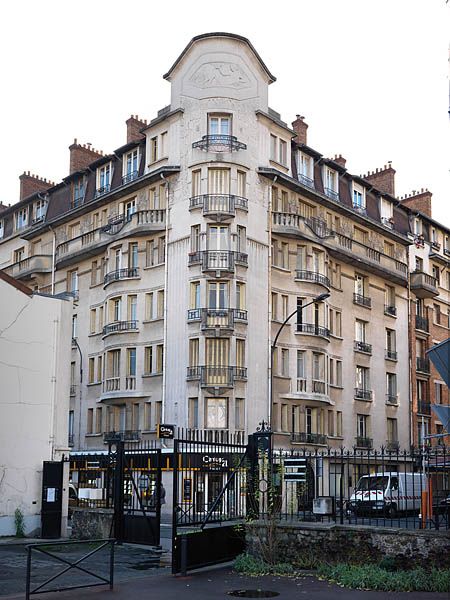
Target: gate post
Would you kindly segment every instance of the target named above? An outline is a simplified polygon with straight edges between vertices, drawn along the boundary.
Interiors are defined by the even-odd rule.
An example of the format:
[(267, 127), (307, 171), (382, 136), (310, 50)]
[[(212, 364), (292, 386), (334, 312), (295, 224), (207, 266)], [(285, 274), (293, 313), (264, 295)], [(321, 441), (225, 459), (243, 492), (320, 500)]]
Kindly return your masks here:
[(124, 537), (123, 525), (124, 523), (124, 450), (124, 444), (122, 440), (116, 442), (116, 460), (114, 478), (114, 536), (118, 542), (122, 542)]

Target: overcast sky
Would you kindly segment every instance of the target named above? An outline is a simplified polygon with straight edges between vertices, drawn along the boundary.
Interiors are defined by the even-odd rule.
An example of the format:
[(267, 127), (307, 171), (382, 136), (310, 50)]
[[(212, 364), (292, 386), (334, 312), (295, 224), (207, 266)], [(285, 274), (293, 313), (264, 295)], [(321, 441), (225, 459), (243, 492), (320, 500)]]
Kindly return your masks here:
[(108, 153), (125, 143), (125, 121), (132, 113), (151, 120), (158, 110), (169, 103), (170, 85), (161, 78), (193, 36), (210, 31), (230, 31), (249, 38), (277, 80), (270, 88), (269, 103), (289, 124), (299, 112), (309, 125), (308, 143), (327, 157), (339, 153), (346, 157), (349, 172), (360, 174), (392, 161), (396, 176), (397, 196), (425, 186), (433, 192), (434, 217), (450, 226), (449, 80), (450, 4), (442, 0), (248, 0), (206, 1), (74, 0), (16, 0), (3, 6), (0, 25), (1, 89), (0, 131), (3, 178), (0, 200), (7, 204), (18, 201), (20, 173), (27, 169), (57, 182), (68, 173), (69, 155), (68, 148), (74, 137)]

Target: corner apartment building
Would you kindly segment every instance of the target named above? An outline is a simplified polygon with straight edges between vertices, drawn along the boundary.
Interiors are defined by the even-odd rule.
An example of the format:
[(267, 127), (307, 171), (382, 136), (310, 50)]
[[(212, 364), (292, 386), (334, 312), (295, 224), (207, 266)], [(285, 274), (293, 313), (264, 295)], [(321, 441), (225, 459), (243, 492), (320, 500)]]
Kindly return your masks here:
[[(121, 431), (126, 440), (153, 438), (158, 421), (203, 430), (251, 433), (262, 419), (271, 421), (277, 445), (372, 447), (407, 448), (410, 438), (408, 249), (412, 241), (409, 213), (386, 186), (391, 166), (363, 177), (350, 174), (341, 155), (329, 160), (307, 145), (307, 124), (299, 116), (290, 128), (268, 104), (268, 86), (276, 80), (249, 41), (238, 34), (204, 34), (192, 39), (164, 77), (171, 85), (171, 101), (149, 124), (134, 116), (127, 121), (127, 143), (108, 155), (74, 141), (70, 148), (70, 175), (56, 185), (28, 173), (21, 176), (21, 200), (1, 213), (0, 267), (40, 290), (72, 293), (75, 300), (72, 318), (72, 377), (69, 424), (71, 444), (78, 450), (102, 449), (109, 432)], [(298, 308), (296, 315), (283, 330), (271, 361), (271, 343), (284, 319)], [(313, 300), (324, 293), (330, 294), (323, 302)]]

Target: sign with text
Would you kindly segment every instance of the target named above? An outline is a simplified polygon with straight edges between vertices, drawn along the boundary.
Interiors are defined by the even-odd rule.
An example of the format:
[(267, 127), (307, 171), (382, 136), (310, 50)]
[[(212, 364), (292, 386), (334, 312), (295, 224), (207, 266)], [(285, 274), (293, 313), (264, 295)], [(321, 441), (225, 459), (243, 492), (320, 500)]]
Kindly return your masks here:
[(175, 425), (159, 424), (157, 426), (157, 437), (160, 439), (173, 439), (174, 437), (175, 429)]
[(306, 458), (285, 458), (284, 463), (284, 481), (302, 482), (306, 482)]

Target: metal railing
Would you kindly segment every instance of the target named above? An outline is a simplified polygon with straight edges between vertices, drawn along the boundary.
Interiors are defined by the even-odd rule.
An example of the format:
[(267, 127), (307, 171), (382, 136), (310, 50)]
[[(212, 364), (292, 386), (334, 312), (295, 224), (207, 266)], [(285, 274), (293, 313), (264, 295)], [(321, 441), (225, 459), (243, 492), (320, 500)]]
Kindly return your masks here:
[(291, 435), (291, 443), (298, 443), (316, 445), (327, 445), (327, 436), (322, 434), (317, 433), (297, 432), (293, 432)]
[(428, 358), (424, 357), (416, 357), (416, 371), (419, 371), (423, 373), (429, 374), (430, 372), (430, 362)]
[(297, 333), (302, 333), (329, 338), (330, 336), (330, 331), (328, 328), (321, 326), (309, 323), (297, 323), (296, 329)]
[(107, 324), (103, 327), (102, 334), (103, 336), (108, 335), (114, 333), (118, 333), (128, 331), (133, 331), (138, 329), (137, 325), (138, 321), (136, 320), (128, 320), (126, 321), (118, 321)]
[(381, 217), (381, 222), (384, 226), (393, 230), (394, 224), (393, 218)]
[(220, 134), (211, 134), (202, 136), (201, 140), (193, 143), (192, 148), (197, 148), (205, 151), (222, 152), (229, 152), (247, 149), (247, 145), (239, 141), (236, 136)]
[(95, 196), (96, 197), (109, 193), (109, 192), (111, 189), (111, 184), (108, 184), (96, 189)]
[(386, 349), (385, 352), (385, 358), (391, 360), (397, 360), (397, 351), (388, 349)]
[(320, 273), (314, 271), (306, 270), (296, 270), (296, 279), (303, 281), (308, 281), (320, 284), (330, 289), (330, 281), (328, 277)]
[(371, 298), (354, 292), (353, 296), (353, 300), (354, 304), (362, 306), (369, 308), (371, 307)]
[(359, 213), (364, 215), (367, 216), (367, 208), (364, 206), (354, 203), (353, 204), (353, 209)]
[(232, 387), (236, 379), (246, 380), (247, 376), (247, 368), (234, 366), (223, 366), (204, 365), (200, 366), (187, 367), (187, 380), (200, 380), (201, 387), (208, 386), (217, 386)]
[(225, 308), (221, 309), (217, 308), (198, 308), (196, 309), (188, 309), (187, 314), (187, 318), (188, 322), (201, 321), (201, 326), (202, 330), (211, 329), (233, 329), (235, 325), (235, 321), (247, 322), (247, 311), (245, 310), (230, 308)]
[(429, 324), (428, 319), (419, 315), (416, 315), (415, 320), (415, 328), (422, 331), (428, 332), (429, 330)]
[(135, 180), (139, 177), (138, 172), (139, 171), (135, 170), (134, 171), (127, 173), (122, 177), (122, 184), (124, 185), (130, 182)]
[(398, 403), (398, 394), (388, 393), (386, 395), (386, 403), (392, 405), (397, 405)]
[(227, 194), (204, 194), (196, 196), (190, 198), (190, 209), (202, 208), (204, 215), (220, 213), (234, 216), (236, 207), (243, 210), (248, 210), (248, 199), (239, 196)]
[(234, 272), (236, 263), (246, 267), (248, 263), (248, 256), (246, 253), (228, 250), (205, 250), (191, 253), (189, 256), (189, 265), (201, 263), (202, 271), (222, 271)]
[(141, 430), (119, 430), (117, 431), (104, 432), (103, 437), (103, 441), (106, 443), (122, 441), (127, 442), (136, 442), (140, 441), (141, 437)]
[(431, 403), (427, 401), (419, 400), (418, 401), (418, 408), (417, 410), (418, 414), (429, 415), (427, 416), (431, 415)]
[(340, 201), (339, 192), (327, 187), (324, 187), (324, 189), (325, 195), (333, 200), (338, 202)]
[(372, 353), (372, 345), (362, 341), (356, 340), (354, 342), (354, 351), (370, 354)]
[(298, 175), (298, 179), (300, 183), (308, 187), (313, 189), (315, 188), (314, 181), (313, 179), (303, 174), (299, 173)]
[(397, 314), (397, 310), (396, 306), (390, 305), (386, 305), (385, 303), (384, 308), (384, 314), (386, 315), (395, 317)]
[(139, 277), (139, 267), (128, 267), (126, 268), (122, 268), (105, 274), (104, 279), (103, 285), (105, 286), (114, 281), (131, 278), (135, 278)]
[(355, 393), (354, 395), (355, 399), (367, 401), (371, 401), (372, 399), (372, 391), (364, 388), (355, 388)]
[(367, 437), (357, 436), (355, 439), (355, 446), (358, 448), (362, 448), (371, 449), (373, 446), (373, 441), (372, 439)]

